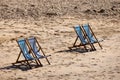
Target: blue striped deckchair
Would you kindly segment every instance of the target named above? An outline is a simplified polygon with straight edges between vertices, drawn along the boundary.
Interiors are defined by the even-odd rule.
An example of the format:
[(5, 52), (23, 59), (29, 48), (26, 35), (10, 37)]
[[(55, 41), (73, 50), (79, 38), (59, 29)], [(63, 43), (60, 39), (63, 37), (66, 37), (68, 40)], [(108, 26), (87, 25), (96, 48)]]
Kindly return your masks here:
[[(77, 47), (84, 46), (85, 50), (87, 50), (86, 45), (90, 45), (91, 47), (91, 49), (93, 49), (92, 45), (89, 43), (87, 37), (86, 39), (86, 35), (85, 37), (82, 29), (80, 25), (76, 25), (78, 26), (73, 27), (77, 35), (77, 37), (72, 47), (69, 47), (69, 49), (71, 49), (75, 47)], [(76, 45), (76, 43), (78, 39), (78, 37), (81, 43), (78, 45)]]
[[(14, 65), (18, 63), (22, 63), (22, 62), (26, 63), (29, 67), (29, 68), (33, 68), (30, 66), (30, 62), (29, 61), (35, 60), (35, 61), (37, 64), (38, 66), (40, 64), (41, 67), (42, 65), (39, 61), (39, 64), (37, 60), (36, 59), (38, 58), (34, 58), (33, 54), (31, 53), (30, 55), (30, 52), (26, 43), (26, 40), (23, 38), (17, 40), (16, 38), (16, 40), (20, 49), (20, 52), (17, 59), (15, 63), (11, 63)], [(21, 53), (22, 53), (25, 59), (23, 60), (19, 60), (21, 55)]]
[(96, 37), (89, 24), (84, 24), (82, 27), (85, 34), (88, 38), (90, 43), (92, 44), (97, 43), (98, 43), (101, 49), (102, 49), (102, 47), (100, 43), (99, 42)]
[[(29, 46), (33, 52), (36, 57), (36, 58), (42, 59), (42, 58), (46, 58), (47, 61), (50, 66), (50, 63), (49, 60), (47, 59), (47, 57), (52, 55), (45, 55), (45, 53), (43, 51), (39, 43), (38, 43), (37, 39), (35, 37), (31, 37), (27, 39), (27, 42), (28, 42)], [(41, 54), (41, 53), (43, 53)], [(42, 54), (44, 54), (42, 55)]]
[(22, 52), (24, 57), (25, 57), (26, 60), (33, 60), (33, 58), (30, 54), (27, 48), (27, 46), (25, 40), (26, 39), (20, 39), (19, 41), (18, 39), (18, 43), (20, 48)]

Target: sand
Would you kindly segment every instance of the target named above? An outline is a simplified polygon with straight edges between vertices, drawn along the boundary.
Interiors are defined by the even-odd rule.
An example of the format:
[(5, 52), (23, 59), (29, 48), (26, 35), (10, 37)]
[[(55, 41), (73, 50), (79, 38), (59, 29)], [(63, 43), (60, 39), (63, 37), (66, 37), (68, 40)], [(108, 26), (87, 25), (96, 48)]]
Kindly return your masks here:
[[(41, 17), (41, 19), (36, 21), (22, 20), (1, 20), (0, 23), (0, 76), (1, 80), (119, 80), (120, 78), (120, 24), (120, 20), (119, 19), (111, 18), (110, 19), (104, 18), (91, 18), (93, 19), (86, 18), (82, 18), (79, 16), (64, 16), (60, 17), (52, 17), (54, 18)], [(15, 62), (20, 50), (14, 38), (19, 37), (21, 36), (28, 37), (33, 36), (37, 37), (38, 40), (43, 49), (43, 50), (46, 54), (47, 55), (52, 55), (52, 56), (48, 58), (51, 64), (52, 65), (48, 65), (46, 61), (43, 58), (41, 61), (43, 65), (43, 67), (34, 68), (29, 70), (23, 71), (22, 69), (14, 68), (13, 68), (11, 63)], [(96, 43), (95, 46), (97, 50), (95, 51), (82, 53), (76, 50), (71, 51), (67, 48), (70, 46), (74, 43), (76, 36), (73, 27), (74, 26), (78, 24), (84, 24), (89, 22), (94, 32), (98, 39), (104, 39), (102, 40), (104, 41), (100, 42), (103, 48), (104, 49), (100, 49), (100, 48)]]

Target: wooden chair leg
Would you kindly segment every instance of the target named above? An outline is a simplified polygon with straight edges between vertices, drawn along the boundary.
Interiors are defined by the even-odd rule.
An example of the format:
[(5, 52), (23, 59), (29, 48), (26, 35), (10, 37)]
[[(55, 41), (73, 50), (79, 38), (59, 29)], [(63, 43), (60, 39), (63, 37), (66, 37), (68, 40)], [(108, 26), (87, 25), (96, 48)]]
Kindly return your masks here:
[(39, 59), (37, 60), (40, 66), (43, 66), (40, 60)]
[(92, 45), (92, 49), (93, 51), (96, 50), (96, 49), (94, 45), (95, 44), (90, 44)]
[(79, 45), (75, 46), (77, 45), (75, 45), (78, 39), (78, 35), (77, 38), (75, 40), (75, 42), (74, 42), (72, 47), (68, 47), (70, 50), (74, 47), (79, 47)]
[(91, 27), (90, 28), (90, 24), (88, 24), (91, 31), (91, 32), (96, 40), (101, 49), (102, 49), (102, 47), (94, 33)]
[(48, 59), (46, 58), (47, 61), (50, 66), (50, 63)]
[(30, 69), (32, 69), (31, 65), (30, 65), (28, 60), (26, 60), (26, 63)]
[(100, 43), (98, 42), (99, 45), (101, 49), (103, 49)]
[(21, 54), (21, 50), (16, 61), (17, 63), (19, 59)]
[[(44, 52), (41, 47), (41, 50), (44, 56), (46, 56)], [(47, 57), (46, 58), (46, 60), (50, 66), (50, 63)]]
[(77, 38), (76, 38), (74, 43), (73, 46), (74, 47), (78, 39), (78, 35)]
[(84, 44), (84, 47), (87, 52), (88, 50)]
[[(36, 38), (34, 39), (36, 40), (38, 47), (39, 45), (39, 52), (41, 49), (41, 53), (42, 52), (44, 56), (46, 56), (44, 52), (42, 49), (42, 48)], [(50, 66), (50, 63), (48, 59), (47, 60), (47, 56), (46, 59), (46, 60)], [(41, 65), (42, 65), (40, 61), (39, 61)]]

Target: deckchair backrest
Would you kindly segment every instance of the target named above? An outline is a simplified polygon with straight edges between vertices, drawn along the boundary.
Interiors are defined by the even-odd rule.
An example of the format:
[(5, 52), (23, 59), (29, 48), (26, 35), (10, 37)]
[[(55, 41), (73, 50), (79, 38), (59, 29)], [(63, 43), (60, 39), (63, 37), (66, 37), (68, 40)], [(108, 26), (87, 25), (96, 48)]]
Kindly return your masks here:
[(28, 40), (33, 51), (36, 55), (38, 57), (40, 57), (41, 56), (38, 50), (36, 43), (37, 43), (35, 37), (30, 37), (32, 38), (28, 38)]
[(91, 43), (94, 43), (96, 40), (93, 35), (90, 28), (89, 24), (85, 24), (84, 23), (83, 28), (85, 31)]
[(86, 44), (85, 38), (83, 36), (82, 30), (79, 25), (75, 26), (74, 28), (78, 36), (82, 43), (82, 44)]
[(26, 44), (25, 39), (20, 39), (18, 40), (17, 41), (19, 46), (22, 52), (24, 57), (28, 60), (29, 60), (33, 59), (29, 52)]

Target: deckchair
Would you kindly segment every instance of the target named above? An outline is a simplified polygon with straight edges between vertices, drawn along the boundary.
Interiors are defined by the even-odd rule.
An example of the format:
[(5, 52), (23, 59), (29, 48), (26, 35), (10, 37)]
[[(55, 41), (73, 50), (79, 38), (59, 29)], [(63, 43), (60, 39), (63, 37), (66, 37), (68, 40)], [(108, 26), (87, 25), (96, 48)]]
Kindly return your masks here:
[[(16, 40), (20, 49), (20, 52), (17, 59), (15, 63), (11, 63), (14, 65), (20, 63), (25, 63), (27, 66), (28, 67), (31, 69), (32, 68), (30, 64), (32, 62), (29, 62), (34, 60), (38, 67), (39, 65), (42, 66), (41, 62), (37, 60), (38, 59), (34, 57), (33, 53), (29, 53), (31, 52), (29, 49), (27, 43), (26, 45), (26, 40), (23, 38), (20, 39), (17, 40), (16, 38)], [(24, 58), (24, 60), (19, 60), (21, 55), (22, 54)]]
[[(41, 59), (45, 58), (50, 66), (50, 63), (49, 60), (46, 58), (52, 55), (45, 55), (45, 54), (40, 45), (35, 37), (31, 37), (27, 39), (27, 42), (29, 45), (30, 48), (33, 52), (36, 58)], [(43, 53), (41, 54), (41, 53)], [(43, 55), (42, 55), (43, 54)]]
[(83, 30), (83, 31), (86, 36), (87, 38), (88, 36), (89, 42), (90, 43), (94, 46), (93, 44), (95, 43), (99, 43), (98, 44), (102, 50), (102, 47), (100, 43), (99, 44), (100, 40), (99, 42), (95, 35), (93, 31), (92, 30), (92, 29), (89, 24), (85, 24), (82, 26)]
[[(86, 47), (86, 45), (90, 45), (92, 51), (93, 49), (93, 48), (92, 44), (88, 42), (88, 38), (85, 36), (84, 35), (83, 31), (80, 25), (76, 25), (78, 26), (73, 27), (77, 35), (77, 37), (72, 47), (69, 47), (69, 49), (71, 49), (75, 47), (77, 47), (84, 46), (85, 50), (87, 50), (88, 51)], [(78, 39), (79, 39), (81, 43), (78, 45), (76, 45), (76, 43)]]

